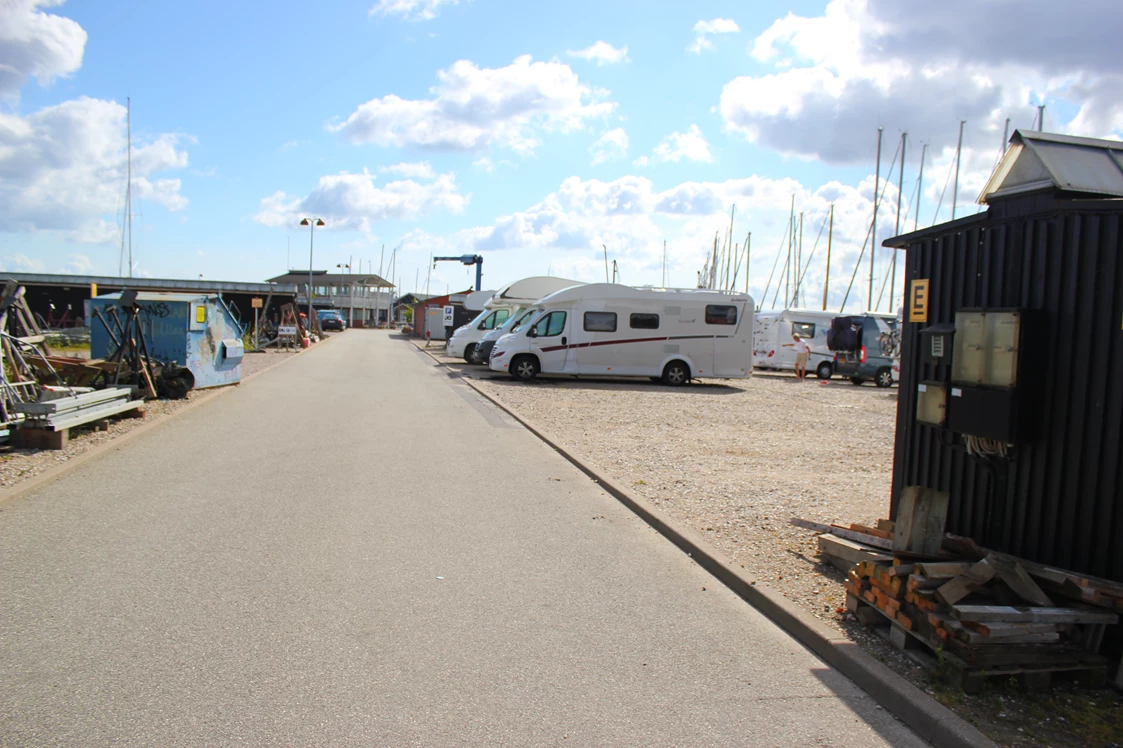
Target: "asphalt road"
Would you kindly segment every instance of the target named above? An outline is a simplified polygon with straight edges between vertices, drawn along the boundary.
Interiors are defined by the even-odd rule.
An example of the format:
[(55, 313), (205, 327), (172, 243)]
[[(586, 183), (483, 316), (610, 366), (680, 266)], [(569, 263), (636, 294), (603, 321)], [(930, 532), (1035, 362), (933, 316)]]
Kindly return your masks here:
[(373, 331), (351, 331), (109, 453), (34, 493), (0, 507), (0, 745), (609, 745), (910, 746), (924, 743), (866, 695), (741, 601), (549, 448), (404, 341)]

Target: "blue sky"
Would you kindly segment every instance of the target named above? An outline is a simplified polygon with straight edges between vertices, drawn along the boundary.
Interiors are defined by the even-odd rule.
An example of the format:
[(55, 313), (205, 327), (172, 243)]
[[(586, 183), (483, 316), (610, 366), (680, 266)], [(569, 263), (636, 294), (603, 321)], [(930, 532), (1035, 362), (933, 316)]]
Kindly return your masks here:
[[(911, 228), (921, 143), (928, 143), (919, 225), (931, 225), (952, 161), (959, 118), (967, 121), (958, 213), (968, 213), (999, 152), (1005, 118), (1027, 129), (1044, 101), (1046, 130), (1102, 137), (1123, 134), (1123, 76), (1114, 59), (1123, 10), (1107, 0), (1083, 0), (1060, 20), (1042, 0), (1027, 0), (1011, 15), (1007, 3), (955, 0), (906, 14), (890, 0), (777, 3), (586, 2), (536, 3), (487, 0), (370, 0), (328, 3), (135, 3), (83, 0), (0, 0), (0, 261), (7, 270), (117, 274), (120, 256), (125, 177), (124, 103), (131, 96), (134, 156), (134, 274), (257, 281), (308, 264), (308, 232), (295, 225), (302, 215), (321, 215), (329, 225), (316, 233), (315, 267), (374, 263), (397, 248), (395, 277), (406, 291), (467, 287), (472, 270), (449, 263), (429, 271), (429, 255), (483, 254), (486, 287), (546, 272), (584, 280), (604, 278), (603, 243), (626, 283), (662, 283), (663, 240), (668, 241), (668, 285), (693, 286), (735, 203), (734, 243), (753, 233), (749, 284), (759, 301), (784, 238), (792, 195), (804, 217), (805, 259), (832, 201), (836, 210), (830, 303), (840, 304), (870, 222), (877, 126), (884, 127), (882, 178), (890, 176), (878, 239), (894, 233), (897, 173), (889, 166), (903, 130), (909, 130), (901, 218)], [(806, 272), (809, 299), (821, 298), (824, 270), (819, 247)], [(876, 284), (887, 274), (889, 251), (878, 249)], [(938, 220), (951, 217), (948, 187)]]

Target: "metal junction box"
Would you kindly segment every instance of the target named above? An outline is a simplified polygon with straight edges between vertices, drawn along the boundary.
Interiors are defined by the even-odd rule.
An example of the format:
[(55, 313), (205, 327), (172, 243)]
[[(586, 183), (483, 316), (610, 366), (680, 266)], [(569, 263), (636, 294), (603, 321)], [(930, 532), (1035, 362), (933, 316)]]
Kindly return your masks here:
[(930, 364), (937, 365), (947, 363), (952, 360), (955, 331), (955, 324), (938, 324), (926, 328), (920, 331), (920, 336), (923, 360)]
[(1021, 358), (1024, 312), (1020, 310), (969, 310), (956, 312), (955, 337), (955, 355), (952, 362), (952, 381), (957, 384), (974, 385), (1009, 389), (1017, 386)]
[(918, 422), (934, 426), (942, 427), (946, 424), (947, 416), (947, 384), (935, 382), (926, 382), (918, 385), (916, 416)]
[(1028, 422), (1020, 412), (1016, 391), (952, 385), (948, 402), (948, 427), (954, 432), (995, 440), (1008, 444), (1024, 442), (1032, 438)]

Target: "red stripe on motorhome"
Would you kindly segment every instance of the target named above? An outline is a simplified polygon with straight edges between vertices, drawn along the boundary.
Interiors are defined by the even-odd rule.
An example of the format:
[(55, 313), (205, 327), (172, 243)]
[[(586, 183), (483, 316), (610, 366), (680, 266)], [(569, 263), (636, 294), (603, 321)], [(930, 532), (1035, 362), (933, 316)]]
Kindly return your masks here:
[(607, 345), (620, 345), (633, 343), (654, 342), (659, 342), (679, 340), (710, 339), (723, 339), (732, 337), (733, 336), (705, 335), (694, 335), (692, 336), (678, 336), (599, 341), (579, 344), (553, 346), (541, 348), (542, 352), (550, 352), (562, 350), (583, 348)]

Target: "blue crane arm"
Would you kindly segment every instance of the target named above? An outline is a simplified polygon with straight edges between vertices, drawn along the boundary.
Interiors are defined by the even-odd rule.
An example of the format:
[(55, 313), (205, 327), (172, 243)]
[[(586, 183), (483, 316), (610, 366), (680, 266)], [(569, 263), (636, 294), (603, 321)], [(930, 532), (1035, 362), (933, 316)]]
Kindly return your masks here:
[(482, 269), (483, 257), (479, 255), (460, 255), (462, 256), (437, 257), (433, 257), (434, 267), (438, 261), (449, 261), (460, 262), (467, 266), (476, 265), (476, 279), (475, 290), (481, 290), (482, 285)]

